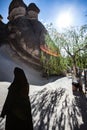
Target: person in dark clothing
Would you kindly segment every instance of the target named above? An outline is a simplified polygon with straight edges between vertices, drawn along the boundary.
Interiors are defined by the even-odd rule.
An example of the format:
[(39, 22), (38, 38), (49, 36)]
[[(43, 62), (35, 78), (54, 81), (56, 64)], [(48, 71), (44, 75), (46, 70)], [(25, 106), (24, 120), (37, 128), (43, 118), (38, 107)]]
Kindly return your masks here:
[(28, 93), (29, 95), (29, 84), (26, 78), (24, 71), (20, 68), (16, 67), (14, 70), (14, 79), (12, 83), (8, 89), (8, 94), (5, 102), (1, 113), (1, 117), (3, 117), (4, 118), (6, 114), (6, 121), (5, 130), (33, 130), (33, 125), (31, 111), (31, 107), (29, 98)]

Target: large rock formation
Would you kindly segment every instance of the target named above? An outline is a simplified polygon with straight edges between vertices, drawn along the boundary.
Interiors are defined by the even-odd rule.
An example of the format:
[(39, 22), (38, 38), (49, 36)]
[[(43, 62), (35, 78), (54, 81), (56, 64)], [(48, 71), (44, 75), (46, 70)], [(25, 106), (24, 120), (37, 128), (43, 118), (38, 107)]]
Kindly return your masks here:
[[(39, 67), (41, 66), (40, 63), (40, 45), (44, 45), (45, 43), (45, 35), (49, 33), (47, 31), (46, 29), (42, 23), (38, 20), (38, 15), (40, 11), (40, 10), (36, 5), (35, 3), (30, 3), (28, 7), (27, 7), (23, 1), (24, 0), (12, 0), (12, 1), (9, 6), (8, 17), (9, 21), (6, 26), (7, 26), (4, 30), (7, 28), (8, 32), (7, 38), (9, 42), (9, 44), (14, 51), (22, 58), (32, 64)], [(1, 29), (1, 25), (0, 27)], [(4, 27), (4, 24), (3, 25)]]
[(45, 36), (47, 33), (47, 31), (43, 24), (39, 21), (38, 20), (38, 15), (40, 11), (40, 9), (34, 4), (36, 3), (30, 3), (28, 7), (26, 6), (22, 0), (13, 0), (9, 6), (9, 15), (8, 17), (9, 21), (7, 25), (8, 25), (9, 35), (9, 41), (10, 45), (17, 53), (20, 56), (25, 60), (26, 60), (30, 63), (35, 65), (36, 66), (40, 67), (40, 46), (41, 44), (45, 44)]
[(26, 10), (27, 6), (25, 4), (22, 0), (12, 0), (12, 1), (9, 6), (9, 12), (8, 10), (9, 14), (8, 18), (10, 21), (22, 16), (25, 16), (26, 14)]

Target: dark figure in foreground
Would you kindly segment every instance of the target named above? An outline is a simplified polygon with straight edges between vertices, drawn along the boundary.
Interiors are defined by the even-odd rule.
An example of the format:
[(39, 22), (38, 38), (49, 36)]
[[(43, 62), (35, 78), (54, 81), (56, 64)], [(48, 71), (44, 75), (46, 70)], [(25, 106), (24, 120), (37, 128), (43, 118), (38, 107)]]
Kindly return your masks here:
[(29, 91), (29, 85), (27, 81), (26, 77), (23, 70), (17, 67), (14, 70), (14, 79), (12, 83), (8, 89), (8, 94), (5, 102), (3, 108), (1, 115), (1, 117), (5, 118), (4, 117), (6, 114), (6, 121), (5, 130), (33, 130), (33, 125), (32, 120), (31, 109), (29, 97), (28, 95)]

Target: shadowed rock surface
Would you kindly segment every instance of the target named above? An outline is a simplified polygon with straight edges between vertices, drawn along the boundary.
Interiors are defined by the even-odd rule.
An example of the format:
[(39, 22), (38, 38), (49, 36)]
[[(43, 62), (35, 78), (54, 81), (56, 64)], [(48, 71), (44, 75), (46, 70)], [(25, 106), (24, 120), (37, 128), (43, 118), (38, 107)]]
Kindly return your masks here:
[[(39, 21), (38, 20), (38, 15), (40, 11), (40, 10), (36, 5), (35, 3), (30, 3), (27, 7), (23, 1), (24, 0), (12, 0), (12, 1), (9, 6), (8, 11), (9, 12), (8, 15), (9, 22), (5, 25), (1, 20), (0, 27), (1, 28), (3, 28), (3, 33), (0, 32), (2, 38), (0, 38), (1, 39), (0, 44), (4, 43), (4, 40), (6, 41), (7, 40), (8, 42), (8, 43), (13, 50), (14, 51), (23, 59), (26, 61), (27, 61), (35, 66), (37, 66), (37, 68), (39, 68), (41, 67), (40, 60), (40, 53), (41, 55), (40, 49), (40, 45), (42, 45), (46, 44), (45, 37), (48, 33), (46, 29), (43, 24)], [(3, 37), (4, 35), (4, 38)]]
[(7, 41), (8, 35), (7, 25), (2, 22), (3, 17), (0, 15), (0, 46), (9, 41)]

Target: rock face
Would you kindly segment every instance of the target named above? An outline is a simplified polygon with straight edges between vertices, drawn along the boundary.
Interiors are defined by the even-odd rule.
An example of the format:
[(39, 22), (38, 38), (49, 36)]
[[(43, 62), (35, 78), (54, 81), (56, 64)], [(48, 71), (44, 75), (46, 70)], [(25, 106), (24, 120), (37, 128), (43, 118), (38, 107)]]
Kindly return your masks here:
[(27, 9), (28, 18), (31, 19), (37, 19), (38, 21), (38, 14), (40, 11), (40, 9), (33, 3), (29, 4), (29, 5)]
[[(28, 7), (27, 7), (23, 1), (24, 0), (12, 0), (12, 1), (9, 6), (9, 11), (8, 17), (9, 21), (6, 26), (7, 26), (8, 33), (7, 38), (9, 42), (9, 44), (16, 53), (22, 58), (27, 61), (33, 64), (38, 66), (38, 67), (42, 66), (40, 64), (40, 45), (44, 45), (45, 43), (45, 35), (49, 34), (48, 33), (46, 29), (42, 23), (38, 20), (38, 15), (40, 11), (40, 10), (36, 5), (35, 3), (30, 3)], [(4, 24), (3, 23), (0, 27), (3, 26), (4, 28)], [(6, 30), (6, 28), (3, 29)]]
[(27, 6), (25, 4), (22, 0), (12, 0), (12, 1), (9, 6), (9, 14), (8, 18), (9, 20), (13, 20), (17, 18), (18, 17), (25, 16), (26, 14), (26, 10)]
[(17, 49), (14, 51), (19, 50), (17, 51), (19, 55), (20, 55), (25, 59), (31, 60), (30, 59), (31, 57), (33, 61), (34, 58), (35, 62), (37, 61), (39, 64), (40, 52), (40, 46), (41, 44), (45, 44), (45, 35), (44, 37), (45, 32), (46, 32), (44, 27), (39, 21), (35, 20), (31, 20), (24, 18), (26, 17), (20, 17), (22, 18), (18, 18), (13, 21), (12, 21), (8, 23), (8, 27), (10, 30), (9, 38), (10, 44), (13, 49)]
[(8, 33), (6, 23), (5, 25), (2, 21), (3, 18), (0, 14), (0, 46), (4, 43), (8, 42), (7, 41), (7, 37)]

